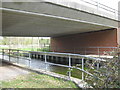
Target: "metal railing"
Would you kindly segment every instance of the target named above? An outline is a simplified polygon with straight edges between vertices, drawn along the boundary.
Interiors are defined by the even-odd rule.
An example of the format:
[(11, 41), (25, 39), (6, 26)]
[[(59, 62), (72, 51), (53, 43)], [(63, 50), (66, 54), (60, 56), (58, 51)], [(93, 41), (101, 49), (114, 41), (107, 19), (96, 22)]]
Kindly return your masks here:
[(98, 1), (90, 0), (79, 0), (82, 1), (91, 5), (97, 6), (96, 7), (98, 10), (100, 8), (115, 14), (117, 17), (118, 13), (119, 15), (120, 13), (119, 11), (108, 6), (100, 3)]
[[(88, 4), (90, 7), (90, 5), (96, 7), (97, 10), (102, 9), (106, 11), (107, 12), (113, 13), (115, 16), (118, 16), (118, 13), (120, 16), (120, 11), (119, 11), (108, 6), (100, 3), (98, 1), (90, 0), (47, 0), (45, 1), (59, 4), (62, 2), (65, 3), (67, 3), (71, 2), (71, 3), (75, 2), (79, 4), (81, 4), (82, 1), (84, 5), (85, 4)], [(62, 4), (62, 5), (63, 5), (64, 4)], [(70, 5), (68, 5), (68, 6), (69, 6)], [(67, 5), (67, 4), (66, 4), (66, 5)]]
[[(99, 63), (101, 62), (105, 62), (105, 60), (103, 59), (91, 57), (83, 55), (78, 54), (64, 53), (49, 52), (39, 52), (31, 51), (27, 51), (12, 49), (2, 49), (2, 60), (5, 60), (4, 56), (6, 55), (9, 56), (9, 62), (13, 61), (10, 59), (12, 59), (11, 57), (17, 58), (17, 62), (15, 62), (19, 64), (19, 59), (21, 59), (21, 58), (25, 60), (28, 60), (29, 62), (29, 68), (31, 64), (31, 54), (35, 54), (42, 55), (44, 56), (44, 60), (46, 69), (47, 71), (47, 65), (51, 65), (63, 67), (69, 68), (68, 75), (70, 79), (71, 75), (71, 69), (76, 69), (81, 71), (82, 73), (82, 80), (84, 80), (84, 73), (85, 73), (93, 77), (97, 78), (99, 77), (97, 77), (85, 70), (85, 60), (90, 60), (97, 61), (97, 69), (98, 69), (100, 68)], [(59, 64), (53, 63), (47, 61), (47, 56), (55, 56), (68, 57), (68, 63), (69, 61), (68, 65)], [(74, 57), (79, 58), (81, 58), (82, 62), (82, 68), (72, 66), (71, 63), (72, 58), (76, 58)]]
[(70, 53), (68, 52), (75, 53), (76, 53), (84, 55), (96, 55), (97, 57), (104, 56), (114, 56), (115, 53), (120, 51), (120, 48), (116, 47), (82, 47), (76, 48), (78, 47), (68, 48), (66, 46), (66, 50), (65, 48), (56, 47), (55, 46), (51, 47), (51, 50), (55, 52), (65, 52)]
[[(0, 55), (2, 55), (2, 58), (0, 59), (5, 60), (5, 56), (8, 56), (8, 60), (9, 62), (13, 62), (11, 60), (12, 57), (17, 58), (17, 62), (16, 63), (18, 63), (19, 64), (19, 59), (24, 59), (24, 60), (27, 60), (29, 62), (29, 65), (28, 66), (30, 67), (31, 58), (29, 54), (26, 58), (25, 55), (23, 55), (24, 53), (28, 53), (28, 51), (23, 51), (23, 50), (16, 50), (16, 49), (1, 49), (0, 52), (2, 52)], [(14, 62), (15, 62), (15, 61)]]

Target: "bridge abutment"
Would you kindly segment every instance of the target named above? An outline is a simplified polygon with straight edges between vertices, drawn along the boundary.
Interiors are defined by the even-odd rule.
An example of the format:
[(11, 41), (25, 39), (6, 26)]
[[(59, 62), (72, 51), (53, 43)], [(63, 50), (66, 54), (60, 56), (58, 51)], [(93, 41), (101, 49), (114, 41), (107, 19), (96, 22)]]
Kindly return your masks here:
[[(117, 29), (106, 29), (108, 30), (94, 31), (96, 32), (91, 31), (93, 32), (81, 33), (77, 34), (69, 35), (54, 37), (51, 38), (51, 51), (58, 52), (73, 53), (88, 54), (106, 54), (105, 52), (112, 50), (111, 48), (106, 48), (109, 47), (118, 47), (120, 45), (119, 42), (119, 37), (120, 37), (118, 33), (119, 33), (119, 30)], [(105, 48), (100, 48), (100, 47), (104, 47)]]

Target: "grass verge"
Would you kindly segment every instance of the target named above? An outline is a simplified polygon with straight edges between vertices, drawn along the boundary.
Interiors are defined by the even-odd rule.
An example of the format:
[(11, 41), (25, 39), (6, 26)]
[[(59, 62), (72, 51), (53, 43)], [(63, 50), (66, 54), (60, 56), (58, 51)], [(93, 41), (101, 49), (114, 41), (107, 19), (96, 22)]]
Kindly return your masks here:
[(2, 81), (2, 88), (78, 88), (74, 83), (70, 81), (66, 81), (61, 79), (55, 78), (47, 75), (34, 73), (29, 73), (31, 74), (25, 75), (20, 76), (15, 79), (7, 81)]

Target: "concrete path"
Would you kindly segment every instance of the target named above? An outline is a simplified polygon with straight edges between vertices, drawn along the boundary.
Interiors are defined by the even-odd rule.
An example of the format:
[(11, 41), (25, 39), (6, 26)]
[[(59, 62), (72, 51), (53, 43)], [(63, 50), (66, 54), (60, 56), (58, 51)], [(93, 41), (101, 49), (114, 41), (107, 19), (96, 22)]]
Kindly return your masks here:
[(10, 64), (3, 62), (1, 67), (0, 65), (0, 81), (13, 79), (20, 75), (29, 74), (29, 71), (24, 70), (20, 68), (14, 66)]

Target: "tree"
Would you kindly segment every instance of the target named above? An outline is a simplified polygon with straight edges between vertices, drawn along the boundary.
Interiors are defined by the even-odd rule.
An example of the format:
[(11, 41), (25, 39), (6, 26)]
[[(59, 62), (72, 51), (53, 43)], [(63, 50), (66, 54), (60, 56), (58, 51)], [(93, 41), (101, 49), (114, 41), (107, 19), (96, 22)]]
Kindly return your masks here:
[(8, 45), (9, 43), (9, 38), (7, 37), (3, 37), (2, 42), (3, 45)]

